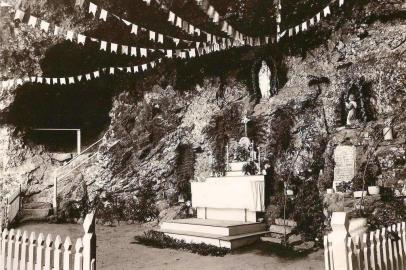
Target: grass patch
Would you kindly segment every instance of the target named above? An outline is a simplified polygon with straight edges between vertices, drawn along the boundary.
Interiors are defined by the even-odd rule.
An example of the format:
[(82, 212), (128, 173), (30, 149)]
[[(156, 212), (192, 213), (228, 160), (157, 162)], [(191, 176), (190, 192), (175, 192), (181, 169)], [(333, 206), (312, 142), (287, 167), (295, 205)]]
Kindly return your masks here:
[(205, 256), (215, 256), (222, 257), (229, 253), (230, 249), (226, 248), (222, 248), (212, 245), (202, 243), (196, 244), (198, 243), (187, 243), (183, 240), (174, 239), (168, 236), (161, 232), (158, 232), (153, 230), (149, 230), (142, 235), (134, 237), (138, 243), (148, 246), (159, 248), (170, 248), (180, 250), (189, 251), (189, 252)]

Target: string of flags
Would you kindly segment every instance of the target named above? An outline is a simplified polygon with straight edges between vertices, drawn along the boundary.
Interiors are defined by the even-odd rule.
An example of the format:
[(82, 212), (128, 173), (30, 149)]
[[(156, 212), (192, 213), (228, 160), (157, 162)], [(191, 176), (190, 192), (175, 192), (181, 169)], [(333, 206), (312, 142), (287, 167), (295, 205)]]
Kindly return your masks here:
[[(196, 48), (209, 46), (209, 44), (224, 44), (229, 47), (234, 47), (241, 46), (240, 42), (228, 38), (222, 37), (217, 36), (204, 31), (185, 21), (175, 15), (174, 25), (186, 31), (189, 35), (193, 35), (202, 36), (202, 32), (206, 37), (206, 42), (204, 42), (178, 38), (163, 34), (146, 28), (122, 18), (117, 15), (98, 6), (92, 2), (89, 3), (88, 13), (92, 14), (94, 18), (99, 18), (100, 20), (107, 21), (107, 18), (110, 16), (116, 19), (127, 26), (130, 30), (130, 34), (138, 35), (139, 31), (143, 32), (148, 33), (149, 40), (155, 43), (159, 43), (164, 44), (166, 39), (172, 40), (177, 47), (181, 41), (189, 47), (193, 45)], [(174, 13), (170, 12), (169, 16), (172, 18)]]
[(57, 25), (51, 25), (50, 23), (35, 16), (28, 14), (28, 22), (23, 20), (26, 15), (24, 11), (17, 9), (15, 12), (14, 20), (19, 20), (27, 25), (40, 30), (48, 34), (56, 36), (61, 36), (68, 40), (79, 44), (84, 45), (88, 42), (93, 42), (98, 43), (99, 50), (111, 53), (126, 55), (136, 57), (147, 58), (149, 54), (158, 50), (159, 51), (169, 58), (186, 58), (186, 56), (192, 57), (196, 56), (196, 52), (195, 48), (174, 50), (166, 49), (154, 49), (121, 44), (110, 42), (85, 35), (81, 33), (77, 33), (70, 29), (64, 29)]
[(155, 68), (157, 64), (162, 62), (162, 58), (160, 58), (143, 64), (124, 67), (112, 67), (102, 68), (88, 73), (75, 76), (61, 77), (56, 77), (29, 76), (22, 78), (5, 80), (0, 82), (0, 88), (3, 90), (8, 90), (13, 87), (22, 85), (26, 83), (35, 83), (49, 85), (67, 85), (93, 80), (99, 78), (104, 75), (113, 75), (121, 73), (128, 73), (133, 74), (145, 72), (150, 69)]
[[(285, 30), (282, 32), (278, 32), (277, 37), (277, 42), (287, 34), (290, 38), (291, 37), (300, 33), (301, 32), (307, 31), (308, 29), (321, 21), (322, 17), (326, 17), (330, 15), (331, 15), (331, 11), (330, 6), (336, 2), (337, 0), (334, 0), (328, 4), (323, 10), (319, 12), (314, 16), (307, 20), (302, 22), (295, 26)], [(338, 5), (340, 7), (344, 5), (344, 0), (338, 0)]]

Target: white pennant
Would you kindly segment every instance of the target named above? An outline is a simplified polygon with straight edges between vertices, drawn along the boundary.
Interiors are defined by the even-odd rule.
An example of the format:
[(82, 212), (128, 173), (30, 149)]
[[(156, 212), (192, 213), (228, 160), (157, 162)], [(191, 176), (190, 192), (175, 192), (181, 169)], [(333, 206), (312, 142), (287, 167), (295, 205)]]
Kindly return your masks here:
[(26, 23), (30, 26), (35, 27), (37, 22), (38, 18), (31, 15), (29, 18), (28, 23)]
[(180, 41), (181, 40), (177, 38), (173, 38), (173, 40), (176, 46), (178, 46), (178, 45)]
[(136, 35), (137, 35), (138, 30), (138, 26), (134, 24), (132, 24), (131, 33), (132, 33)]
[(74, 77), (69, 77), (68, 80), (69, 85), (70, 84), (74, 84)]
[(339, 0), (339, 7), (340, 7), (344, 4), (344, 0)]
[(114, 74), (114, 68), (112, 67), (110, 67), (109, 72), (109, 74)]
[(321, 16), (320, 11), (316, 16), (316, 22), (319, 22), (321, 20)]
[(59, 35), (59, 31), (62, 29), (60, 27), (55, 25), (54, 30), (54, 35), (57, 36)]
[(169, 13), (168, 21), (172, 23), (173, 25), (175, 22), (175, 15), (171, 10)]
[(105, 41), (100, 41), (100, 50), (105, 51), (107, 51), (107, 42)]
[(80, 34), (79, 33), (77, 37), (78, 43), (78, 44), (82, 44), (85, 45), (86, 37), (85, 35)]
[(130, 55), (133, 56), (137, 56), (137, 48), (135, 47), (131, 47), (131, 50)]
[(58, 84), (58, 78), (52, 78), (52, 83), (54, 84)]
[(302, 25), (302, 31), (306, 31), (307, 29), (307, 22), (303, 22)]
[(131, 67), (127, 67), (126, 70), (127, 73), (132, 73), (132, 68)]
[(156, 35), (157, 34), (153, 31), (149, 31), (149, 40), (155, 41)]
[(314, 25), (314, 18), (311, 18), (309, 22), (310, 26)]
[(173, 51), (171, 50), (167, 50), (166, 53), (166, 57), (168, 58), (172, 58), (173, 56)]
[(97, 9), (97, 5), (93, 4), (95, 3), (90, 2), (89, 7), (89, 8), (88, 12), (94, 15), (95, 17), (96, 15)]
[(68, 40), (73, 41), (74, 33), (73, 31), (67, 31), (66, 38)]
[(100, 14), (99, 19), (100, 19), (104, 21), (108, 20), (107, 19), (107, 11), (103, 9), (102, 8)]
[(111, 52), (113, 52), (117, 53), (118, 45), (114, 43), (111, 43)]
[(164, 44), (163, 43), (163, 35), (162, 34), (158, 34), (158, 41), (157, 39), (158, 43)]
[(331, 15), (330, 8), (329, 6), (328, 6), (324, 8), (323, 13), (324, 17), (328, 16), (330, 13)]
[(78, 75), (77, 77), (78, 81), (82, 81), (81, 80), (83, 76), (82, 75)]
[(88, 74), (85, 74), (86, 81), (87, 80), (91, 80), (91, 76), (89, 72)]
[(177, 17), (176, 20), (176, 26), (180, 28), (182, 27), (182, 19), (179, 17)]
[(50, 84), (49, 85), (51, 84), (51, 79), (49, 78), (45, 78), (46, 84)]
[(214, 14), (213, 21), (214, 23), (218, 23), (219, 21), (220, 16), (218, 12), (216, 11)]
[(195, 31), (194, 27), (195, 26), (191, 24), (189, 25), (189, 29), (188, 33), (192, 35), (193, 35)]
[(23, 20), (25, 13), (21, 10), (18, 9), (15, 14), (14, 19), (14, 20), (18, 20), (17, 19), (21, 21)]
[(43, 83), (43, 78), (41, 77), (37, 77), (37, 82), (39, 83)]
[(195, 32), (199, 37), (201, 34), (201, 30), (199, 28), (195, 28)]
[(65, 78), (60, 78), (60, 83), (61, 85), (65, 85), (66, 83), (66, 82)]
[(47, 33), (49, 29), (50, 24), (47, 22), (43, 20), (42, 20), (40, 24), (40, 29), (46, 32)]
[(139, 72), (139, 67), (138, 66), (134, 66), (133, 69), (134, 71), (132, 72), (137, 73)]
[(31, 82), (36, 82), (36, 77), (31, 77)]
[(147, 64), (142, 64), (142, 69), (143, 71), (147, 70)]
[(147, 49), (145, 48), (140, 48), (140, 56), (143, 57), (147, 57)]
[(128, 55), (128, 46), (122, 45), (122, 47), (121, 51), (123, 55)]
[(100, 76), (100, 72), (99, 71), (95, 71), (93, 72), (94, 78), (99, 78)]
[(16, 81), (16, 85), (22, 85), (23, 83), (22, 79), (17, 79)]

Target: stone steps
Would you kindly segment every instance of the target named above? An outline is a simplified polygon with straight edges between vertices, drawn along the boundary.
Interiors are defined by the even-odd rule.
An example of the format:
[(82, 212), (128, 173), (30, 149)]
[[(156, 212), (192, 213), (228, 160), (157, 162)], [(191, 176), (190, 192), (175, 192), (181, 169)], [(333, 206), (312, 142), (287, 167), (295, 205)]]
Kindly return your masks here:
[(38, 209), (25, 209), (23, 208), (20, 213), (20, 216), (18, 221), (21, 223), (36, 221), (36, 222), (41, 221), (47, 221), (52, 214), (53, 213), (53, 209), (52, 208)]
[(168, 230), (158, 230), (168, 236), (175, 239), (182, 240), (188, 243), (203, 243), (225, 248), (234, 249), (254, 243), (259, 240), (261, 236), (267, 233), (267, 231), (254, 232), (231, 236), (221, 236), (205, 233), (201, 233), (190, 231)]

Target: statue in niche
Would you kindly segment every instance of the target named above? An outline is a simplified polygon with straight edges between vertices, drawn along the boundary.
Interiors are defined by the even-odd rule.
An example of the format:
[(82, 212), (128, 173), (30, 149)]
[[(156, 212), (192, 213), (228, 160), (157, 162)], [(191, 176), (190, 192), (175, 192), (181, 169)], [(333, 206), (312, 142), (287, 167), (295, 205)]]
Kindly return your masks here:
[(264, 60), (263, 62), (262, 60), (262, 64), (258, 74), (258, 82), (261, 93), (262, 98), (265, 99), (269, 99), (271, 95), (270, 96), (271, 84), (271, 76), (272, 74), (270, 69)]
[(270, 56), (265, 58), (259, 59), (255, 61), (252, 67), (251, 72), (253, 88), (258, 97), (257, 101), (259, 101), (259, 98), (265, 101), (271, 97), (277, 94), (278, 82), (278, 73), (276, 65), (274, 61)]
[(346, 109), (348, 110), (346, 121), (346, 125), (349, 126), (351, 126), (355, 124), (356, 120), (356, 116), (357, 104), (355, 100), (355, 96), (352, 94), (349, 95), (349, 100), (345, 102)]

